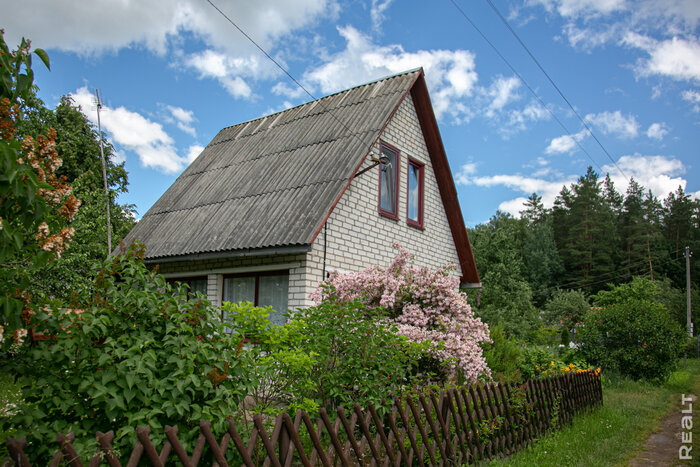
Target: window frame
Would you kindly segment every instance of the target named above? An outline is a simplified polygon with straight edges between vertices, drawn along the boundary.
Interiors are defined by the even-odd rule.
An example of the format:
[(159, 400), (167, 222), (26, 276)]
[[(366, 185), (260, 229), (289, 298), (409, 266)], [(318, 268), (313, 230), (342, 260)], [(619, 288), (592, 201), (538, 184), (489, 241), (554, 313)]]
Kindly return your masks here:
[[(408, 156), (407, 161), (406, 201), (406, 221), (409, 226), (422, 230), (424, 230), (424, 194), (425, 164)], [(417, 212), (418, 221), (414, 220), (409, 217), (410, 199), (410, 186), (409, 188), (410, 172), (413, 166), (418, 169), (418, 201)]]
[[(260, 277), (267, 276), (290, 276), (288, 268), (283, 270), (264, 271), (256, 272), (251, 272), (228, 274), (224, 274), (222, 280), (222, 303), (226, 295), (226, 279), (235, 278), (248, 278), (252, 277), (255, 279), (254, 292), (254, 298), (253, 305), (257, 307), (259, 300), (259, 287)], [(287, 305), (289, 305), (289, 283), (288, 281), (287, 292)], [(288, 311), (288, 309), (283, 310), (274, 310), (279, 313), (284, 313)], [(224, 313), (221, 309), (221, 318), (224, 319)]]
[(378, 176), (378, 211), (380, 215), (395, 220), (399, 220), (399, 213), (398, 208), (399, 208), (400, 164), (401, 157), (399, 149), (383, 141), (380, 144), (380, 155), (383, 154), (384, 147), (396, 154), (396, 163), (394, 168), (395, 180), (394, 212), (383, 210), (381, 203), (382, 179), (382, 169), (381, 164)]

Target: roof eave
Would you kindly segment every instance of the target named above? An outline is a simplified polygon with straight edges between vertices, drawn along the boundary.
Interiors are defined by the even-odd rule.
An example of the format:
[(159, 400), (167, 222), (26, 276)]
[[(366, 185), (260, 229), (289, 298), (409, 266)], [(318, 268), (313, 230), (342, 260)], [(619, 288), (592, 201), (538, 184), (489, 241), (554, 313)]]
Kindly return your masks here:
[(282, 246), (259, 248), (252, 248), (212, 252), (197, 253), (181, 255), (159, 257), (145, 258), (144, 262), (147, 264), (160, 264), (184, 261), (220, 259), (278, 255), (290, 255), (306, 253), (312, 250), (311, 244), (305, 245)]
[(464, 282), (474, 284), (479, 284), (480, 280), (459, 203), (457, 193), (430, 99), (425, 81), (424, 74), (420, 73), (411, 88), (414, 104), (435, 174), (442, 201), (447, 215), (448, 221), (457, 252)]

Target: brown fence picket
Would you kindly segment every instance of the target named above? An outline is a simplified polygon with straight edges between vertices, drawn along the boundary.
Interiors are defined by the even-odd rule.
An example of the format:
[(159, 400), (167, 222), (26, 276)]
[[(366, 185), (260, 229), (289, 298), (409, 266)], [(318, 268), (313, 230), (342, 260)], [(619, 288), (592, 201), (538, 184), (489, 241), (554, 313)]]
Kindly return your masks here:
[[(427, 393), (395, 400), (390, 411), (381, 416), (371, 403), (365, 410), (356, 403), (347, 415), (343, 407), (336, 407), (335, 421), (331, 421), (326, 410), (321, 407), (316, 425), (305, 411), (298, 410), (294, 419), (284, 411), (277, 417), (269, 435), (261, 415), (254, 415), (244, 437), (237, 431), (233, 420), (228, 420), (228, 428), (218, 442), (211, 430), (211, 421), (200, 421), (200, 433), (190, 455), (178, 438), (178, 427), (166, 425), (163, 429), (165, 438), (159, 452), (152, 443), (150, 427), (137, 427), (135, 445), (125, 466), (134, 467), (146, 461), (154, 466), (170, 465), (175, 461), (184, 466), (196, 467), (207, 449), (216, 466), (224, 467), (230, 464), (233, 455), (237, 465), (288, 467), (294, 465), (314, 466), (357, 465), (387, 466), (414, 465), (414, 460), (420, 465), (468, 464), (508, 455), (526, 446), (549, 430), (563, 426), (579, 413), (601, 405), (603, 401), (601, 375), (586, 371), (530, 380), (523, 383), (491, 383)], [(73, 446), (75, 439), (74, 433), (60, 434), (56, 435), (57, 447), (48, 466), (68, 465), (75, 467), (84, 465)], [(114, 431), (96, 432), (97, 448), (88, 465), (96, 467), (105, 463), (112, 467), (122, 466), (113, 447)], [(26, 440), (9, 438), (5, 442), (9, 455), (2, 465), (32, 466), (27, 454)], [(557, 425), (551, 423), (557, 414)]]

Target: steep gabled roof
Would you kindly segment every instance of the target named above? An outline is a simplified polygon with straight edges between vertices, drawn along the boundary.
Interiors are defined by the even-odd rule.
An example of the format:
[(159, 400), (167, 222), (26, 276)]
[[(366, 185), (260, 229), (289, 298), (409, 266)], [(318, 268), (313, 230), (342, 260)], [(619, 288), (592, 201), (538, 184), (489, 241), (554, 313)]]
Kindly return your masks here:
[(425, 85), (422, 68), (392, 76), (347, 90), (280, 112), (223, 129), (143, 217), (126, 237), (125, 243), (137, 239), (146, 244), (146, 260), (160, 260), (230, 254), (245, 251), (285, 249), (311, 246), (328, 216), (408, 92), (412, 92), (450, 222), (465, 279), (470, 282), (479, 282), (451, 176)]

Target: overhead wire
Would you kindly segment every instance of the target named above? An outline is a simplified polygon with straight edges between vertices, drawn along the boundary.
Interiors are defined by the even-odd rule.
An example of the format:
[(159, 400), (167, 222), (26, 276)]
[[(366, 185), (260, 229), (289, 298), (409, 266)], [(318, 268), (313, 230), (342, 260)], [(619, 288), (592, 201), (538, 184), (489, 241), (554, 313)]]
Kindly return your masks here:
[[(320, 106), (337, 122), (346, 130), (348, 131), (349, 136), (353, 137), (359, 141), (364, 146), (365, 142), (356, 134), (342, 121), (336, 116), (334, 114), (332, 110), (325, 106), (321, 99), (317, 98), (284, 67), (261, 46), (234, 21), (211, 0), (206, 0), (216, 11), (232, 25), (250, 42), (272, 62), (290, 79), (314, 101), (317, 101)], [(371, 150), (372, 144), (371, 142), (368, 151)]]
[(604, 152), (608, 158), (625, 178), (630, 179), (619, 166), (602, 143), (594, 133), (583, 117), (582, 118), (571, 103), (541, 64), (520, 37), (507, 20), (501, 13), (491, 0), (486, 1), (499, 18), (537, 66), (567, 105), (576, 116), (590, 135), (596, 142)]
[(459, 11), (462, 16), (492, 49), (525, 86), (545, 110), (549, 113), (564, 131), (579, 148), (602, 173), (603, 170), (581, 143), (567, 127), (557, 116), (544, 102), (543, 100), (511, 63), (471, 19), (461, 7), (457, 4), (455, 0), (450, 0), (454, 7)]

